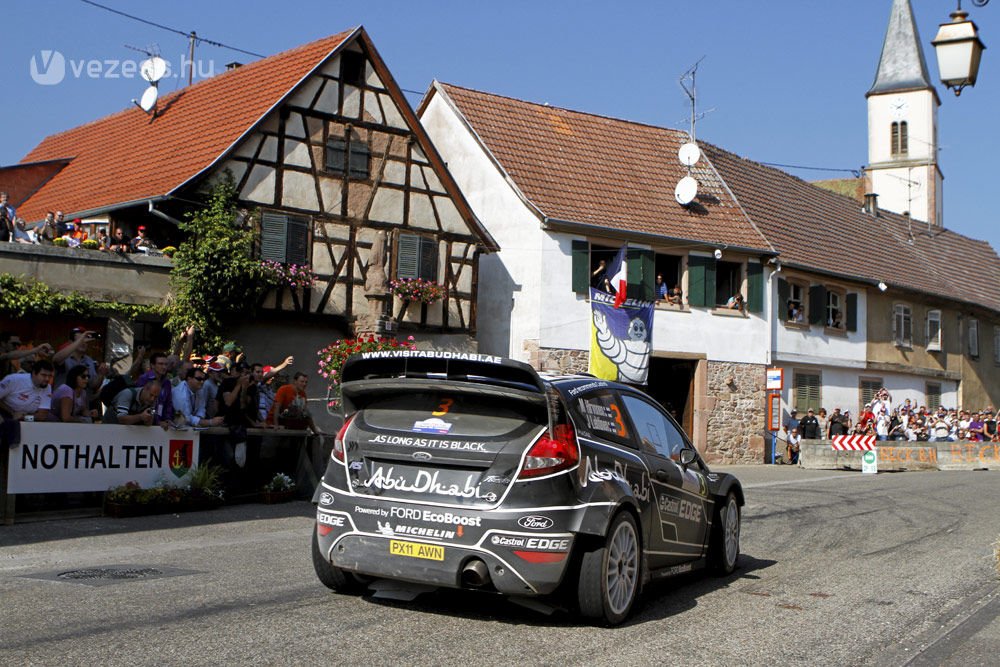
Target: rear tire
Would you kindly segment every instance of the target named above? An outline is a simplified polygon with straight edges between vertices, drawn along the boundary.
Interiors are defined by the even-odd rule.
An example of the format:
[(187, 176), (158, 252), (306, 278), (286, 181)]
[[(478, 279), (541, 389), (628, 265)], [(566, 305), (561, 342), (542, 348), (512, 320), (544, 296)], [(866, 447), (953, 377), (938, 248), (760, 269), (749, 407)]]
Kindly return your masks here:
[(616, 515), (610, 526), (603, 546), (582, 554), (577, 594), (578, 603), (581, 615), (600, 621), (608, 625), (618, 625), (627, 618), (639, 594), (642, 557), (642, 552), (635, 521), (629, 512), (624, 511)]
[(712, 528), (709, 551), (709, 563), (714, 572), (721, 577), (730, 574), (736, 569), (739, 553), (739, 544), (741, 517), (740, 508), (735, 493), (731, 492), (727, 494), (724, 504), (717, 506), (715, 518)]
[(314, 528), (312, 536), (312, 558), (315, 571), (318, 578), (325, 586), (338, 593), (359, 593), (366, 587), (360, 580), (351, 573), (332, 565), (326, 558), (320, 549), (317, 532)]

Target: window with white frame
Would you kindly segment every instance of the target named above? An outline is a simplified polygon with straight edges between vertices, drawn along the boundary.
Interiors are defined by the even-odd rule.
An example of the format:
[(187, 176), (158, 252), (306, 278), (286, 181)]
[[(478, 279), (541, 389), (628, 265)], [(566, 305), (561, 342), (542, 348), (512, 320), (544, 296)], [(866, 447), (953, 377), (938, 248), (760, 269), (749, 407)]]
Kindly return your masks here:
[(930, 310), (927, 314), (926, 329), (927, 351), (941, 351), (942, 347), (941, 314), (941, 310)]
[(797, 323), (806, 323), (807, 291), (806, 286), (793, 282), (789, 281), (789, 296), (786, 304), (787, 310), (787, 321)]
[(912, 347), (912, 310), (910, 306), (906, 304), (895, 304), (893, 315), (893, 338), (896, 345), (902, 347)]
[(826, 293), (826, 326), (832, 328), (844, 330), (845, 326), (844, 311), (843, 307), (844, 299), (844, 294), (837, 290), (828, 287)]
[(979, 352), (978, 320), (970, 319), (968, 326), (968, 353), (970, 357), (979, 357)]

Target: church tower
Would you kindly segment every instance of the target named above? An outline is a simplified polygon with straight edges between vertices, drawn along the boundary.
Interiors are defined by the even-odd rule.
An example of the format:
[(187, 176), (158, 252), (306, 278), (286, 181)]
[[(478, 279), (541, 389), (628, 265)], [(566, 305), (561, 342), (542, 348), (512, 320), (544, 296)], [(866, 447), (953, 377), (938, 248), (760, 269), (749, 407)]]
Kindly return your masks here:
[(910, 215), (914, 219), (941, 226), (943, 216), (943, 178), (937, 162), (937, 111), (940, 101), (930, 79), (910, 0), (893, 0), (888, 26), (874, 83), (866, 95), (868, 107), (868, 166), (866, 170), (866, 191), (877, 194), (879, 208)]

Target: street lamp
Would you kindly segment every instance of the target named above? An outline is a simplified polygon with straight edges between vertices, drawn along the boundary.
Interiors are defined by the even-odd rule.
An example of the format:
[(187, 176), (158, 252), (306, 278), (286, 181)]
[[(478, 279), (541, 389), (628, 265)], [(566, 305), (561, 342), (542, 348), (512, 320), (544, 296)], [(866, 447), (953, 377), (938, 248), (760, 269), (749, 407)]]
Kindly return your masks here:
[[(938, 33), (932, 43), (936, 51), (939, 73), (942, 82), (945, 86), (954, 90), (956, 96), (960, 95), (963, 88), (968, 85), (975, 85), (982, 53), (985, 47), (979, 38), (976, 24), (967, 19), (968, 13), (961, 9), (961, 0), (959, 0), (957, 9), (950, 14), (951, 22), (940, 24)], [(973, 0), (978, 7), (987, 4), (988, 0)]]

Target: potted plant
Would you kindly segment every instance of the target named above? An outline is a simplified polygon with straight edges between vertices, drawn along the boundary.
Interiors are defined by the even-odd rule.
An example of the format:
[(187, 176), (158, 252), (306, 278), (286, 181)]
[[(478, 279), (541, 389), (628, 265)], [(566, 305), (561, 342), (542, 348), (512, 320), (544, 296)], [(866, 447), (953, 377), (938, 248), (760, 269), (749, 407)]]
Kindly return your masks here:
[(186, 501), (191, 509), (202, 509), (216, 507), (222, 504), (224, 497), (222, 485), (222, 475), (224, 471), (222, 467), (214, 465), (209, 461), (206, 462), (191, 470), (187, 489), (188, 493)]
[(169, 258), (173, 257), (177, 250), (176, 246), (166, 246), (161, 251), (163, 255)]
[(296, 485), (293, 479), (286, 474), (279, 472), (262, 488), (262, 496), (264, 504), (274, 504), (288, 501), (293, 499), (295, 491)]
[(391, 293), (406, 302), (418, 302), (426, 304), (433, 303), (443, 298), (446, 292), (444, 286), (436, 282), (415, 278), (406, 278), (390, 281)]
[(95, 250), (99, 249), (99, 244), (97, 240), (91, 239), (87, 239), (82, 241), (80, 245), (82, 248), (90, 250)]
[(142, 513), (138, 498), (142, 490), (137, 481), (130, 481), (125, 484), (109, 488), (104, 497), (104, 512), (106, 516), (119, 517), (137, 516)]

